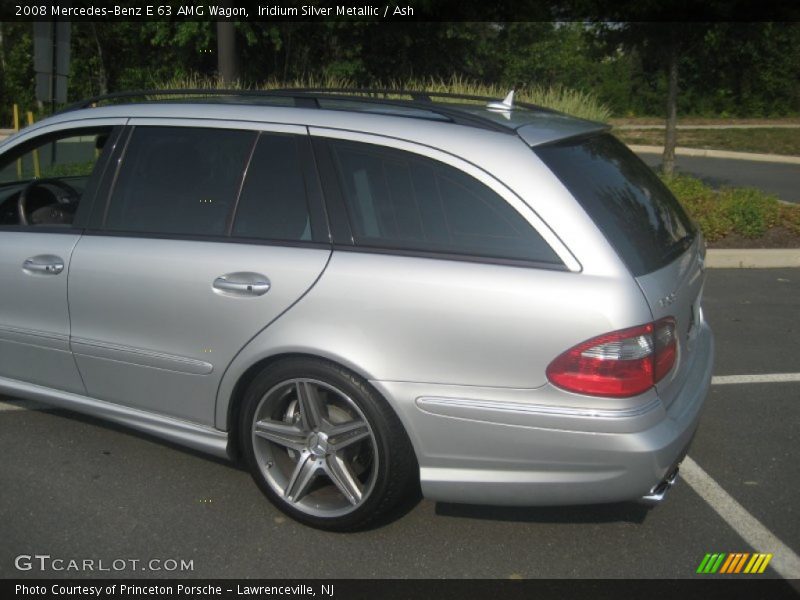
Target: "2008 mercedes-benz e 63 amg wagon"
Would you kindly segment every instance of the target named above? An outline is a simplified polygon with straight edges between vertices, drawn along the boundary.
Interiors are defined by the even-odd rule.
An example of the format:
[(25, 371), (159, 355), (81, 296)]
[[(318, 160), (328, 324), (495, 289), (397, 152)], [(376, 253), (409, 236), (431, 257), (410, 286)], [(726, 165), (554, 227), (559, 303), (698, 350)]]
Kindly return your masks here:
[(171, 99), (111, 104), (95, 100), (29, 126), (0, 145), (0, 392), (96, 415), (209, 453), (244, 459), (261, 489), (278, 508), (306, 524), (336, 530), (362, 528), (389, 514), (418, 485), (425, 497), (443, 501), (506, 505), (552, 505), (662, 498), (695, 431), (711, 377), (713, 342), (701, 308), (705, 244), (696, 227), (655, 175), (601, 125), (531, 106), (464, 98), (440, 101), (418, 92), (410, 99), (290, 89), (268, 93), (188, 94)]

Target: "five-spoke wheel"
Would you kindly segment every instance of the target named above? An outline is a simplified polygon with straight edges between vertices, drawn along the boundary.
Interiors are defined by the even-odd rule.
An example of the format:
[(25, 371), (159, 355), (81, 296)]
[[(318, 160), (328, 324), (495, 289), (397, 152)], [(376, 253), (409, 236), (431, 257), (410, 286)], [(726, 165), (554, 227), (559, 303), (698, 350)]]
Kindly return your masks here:
[(308, 379), (291, 379), (277, 385), (264, 394), (252, 425), (253, 446), (264, 476), (272, 488), (298, 509), (309, 514), (330, 516), (349, 513), (362, 502), (374, 485), (377, 449), (375, 439), (365, 418), (353, 401), (343, 392), (321, 381)]
[(410, 444), (393, 411), (368, 383), (354, 374), (330, 363), (312, 359), (287, 359), (271, 366), (255, 379), (246, 394), (241, 426), (244, 454), (260, 487), (277, 506), (299, 520), (318, 527), (336, 530), (347, 530), (363, 527), (396, 505), (410, 487), (417, 470)]

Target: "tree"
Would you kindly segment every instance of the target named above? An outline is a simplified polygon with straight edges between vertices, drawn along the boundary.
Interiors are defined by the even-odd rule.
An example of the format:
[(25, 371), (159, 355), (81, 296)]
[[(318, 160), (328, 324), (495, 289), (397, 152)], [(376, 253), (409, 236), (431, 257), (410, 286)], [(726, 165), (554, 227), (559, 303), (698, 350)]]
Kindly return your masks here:
[(34, 84), (32, 27), (30, 23), (22, 22), (17, 23), (3, 22), (2, 27), (2, 39), (0, 43), (0, 92), (0, 121), (4, 126), (11, 123), (11, 110), (14, 103), (18, 104), (22, 110), (30, 110), (35, 109)]
[(709, 23), (632, 22), (600, 24), (595, 30), (611, 51), (621, 48), (629, 52), (637, 52), (645, 66), (645, 70), (661, 71), (667, 82), (667, 91), (665, 101), (665, 127), (664, 150), (662, 158), (662, 170), (667, 176), (674, 172), (677, 125), (678, 101), (681, 62), (684, 57), (699, 50), (706, 34), (714, 25)]
[[(638, 15), (621, 13), (616, 21), (579, 23), (545, 20), (537, 22), (485, 22), (259, 21), (234, 22), (238, 78), (247, 86), (271, 80), (321, 82), (328, 78), (362, 87), (416, 79), (450, 79), (454, 74), (464, 80), (512, 87), (523, 85), (562, 86), (595, 94), (618, 114), (666, 114), (665, 148), (675, 148), (675, 123), (679, 113), (749, 116), (797, 115), (800, 105), (800, 23), (670, 23), (622, 22)], [(168, 85), (196, 76), (212, 78), (219, 73), (230, 81), (236, 79), (220, 69), (216, 27), (212, 22), (187, 20), (139, 22), (73, 22), (69, 100), (110, 92)], [(0, 27), (0, 123), (8, 126), (12, 103), (34, 109), (31, 23), (5, 22)], [(639, 0), (648, 8), (637, 16), (651, 15), (655, 0)], [(672, 159), (668, 151), (664, 163), (669, 170)], [(713, 8), (721, 0), (707, 0)]]
[(683, 97), (684, 107), (691, 105), (697, 112), (737, 116), (766, 117), (798, 113), (800, 100), (800, 22), (764, 22), (750, 23), (735, 22), (731, 23), (718, 23), (708, 31), (703, 41), (703, 50), (685, 59), (683, 66), (685, 93)]

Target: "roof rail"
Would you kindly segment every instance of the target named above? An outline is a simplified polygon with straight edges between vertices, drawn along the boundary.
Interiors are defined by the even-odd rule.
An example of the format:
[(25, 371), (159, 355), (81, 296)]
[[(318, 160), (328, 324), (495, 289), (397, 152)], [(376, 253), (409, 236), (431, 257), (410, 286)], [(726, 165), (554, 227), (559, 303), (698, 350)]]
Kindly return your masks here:
[(94, 96), (71, 104), (60, 110), (57, 114), (93, 107), (102, 102), (113, 100), (140, 98), (151, 96), (263, 96), (275, 95), (269, 91), (253, 90), (240, 90), (201, 88), (187, 88), (183, 89), (145, 89), (117, 92)]
[[(257, 98), (262, 97), (292, 98), (296, 107), (307, 108), (320, 108), (319, 99), (348, 100), (379, 105), (419, 109), (444, 118), (454, 123), (510, 133), (510, 129), (488, 117), (462, 110), (450, 104), (434, 102), (434, 98), (488, 102), (497, 101), (490, 97), (418, 90), (386, 89), (308, 88), (285, 88), (269, 90), (240, 90), (192, 88), (188, 89), (160, 89), (125, 91), (96, 96), (77, 102), (66, 107), (57, 114), (93, 107), (102, 102), (156, 96), (169, 96), (173, 97), (188, 96)], [(517, 107), (547, 112), (556, 112), (549, 109), (527, 103), (516, 103)], [(391, 98), (389, 96), (408, 96), (410, 100)]]
[[(467, 100), (479, 102), (498, 102), (497, 98), (489, 96), (462, 94), (447, 92), (440, 92), (425, 90), (415, 90), (384, 88), (281, 88), (273, 91), (277, 92), (289, 92), (308, 93), (316, 95), (327, 95), (331, 94), (355, 96), (360, 97), (365, 96), (369, 97), (390, 96), (408, 96), (417, 102), (434, 102), (434, 98), (442, 98), (458, 100)], [(530, 103), (518, 102), (514, 100), (514, 106), (527, 109), (553, 113), (558, 111)]]

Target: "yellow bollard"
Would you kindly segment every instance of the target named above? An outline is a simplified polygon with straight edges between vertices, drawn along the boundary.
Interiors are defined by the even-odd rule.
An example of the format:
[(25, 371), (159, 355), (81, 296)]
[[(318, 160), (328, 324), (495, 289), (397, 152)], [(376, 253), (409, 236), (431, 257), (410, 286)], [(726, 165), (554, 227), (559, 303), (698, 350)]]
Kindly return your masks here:
[[(38, 149), (34, 149), (32, 154), (34, 171), (34, 177), (38, 179), (41, 175), (40, 171), (40, 167), (39, 154)], [(27, 123), (29, 126), (34, 124), (34, 117), (32, 111), (27, 111)]]

